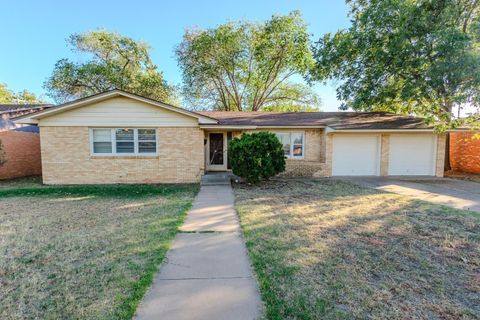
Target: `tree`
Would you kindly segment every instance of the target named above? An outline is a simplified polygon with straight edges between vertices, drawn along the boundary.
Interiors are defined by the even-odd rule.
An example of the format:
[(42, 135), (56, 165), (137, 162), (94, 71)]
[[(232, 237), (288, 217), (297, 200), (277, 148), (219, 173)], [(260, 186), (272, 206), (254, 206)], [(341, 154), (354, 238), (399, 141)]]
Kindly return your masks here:
[(232, 168), (233, 173), (243, 178), (250, 183), (257, 183), (264, 179), (268, 179), (285, 170), (285, 157), (282, 144), (274, 134), (270, 132), (260, 132), (249, 134), (245, 133), (239, 138), (234, 138), (230, 143), (229, 149)]
[[(316, 103), (319, 99), (307, 86), (290, 82), (295, 75), (305, 75), (313, 64), (310, 38), (305, 24), (299, 12), (295, 11), (286, 16), (274, 16), (264, 23), (253, 23), (245, 21), (228, 23), (206, 30), (190, 29), (185, 32), (183, 40), (176, 48), (176, 56), (183, 75), (183, 93), (190, 103), (209, 107), (217, 110), (234, 111), (257, 111), (263, 108), (281, 105), (298, 107)], [(311, 101), (305, 99), (304, 92), (308, 92), (306, 97), (314, 99)]]
[(83, 62), (73, 62), (67, 59), (61, 59), (56, 63), (52, 74), (47, 80), (44, 85), (50, 96), (58, 102), (62, 102), (87, 96), (112, 89), (122, 89), (143, 96), (162, 101), (169, 102), (172, 98), (172, 89), (165, 81), (162, 73), (157, 70), (157, 66), (150, 59), (150, 48), (147, 44), (119, 34), (100, 29), (100, 30), (71, 35), (67, 41), (74, 51), (85, 55), (90, 58)]
[(452, 112), (454, 107), (463, 108), (468, 106), (480, 112), (480, 21), (479, 14), (480, 0), (349, 0), (352, 26), (333, 35), (327, 34), (319, 40), (314, 52), (316, 63), (311, 76), (313, 80), (340, 79), (341, 83), (337, 90), (337, 95), (343, 102), (343, 108), (366, 111), (389, 111), (398, 113), (413, 114), (424, 117), (430, 122), (436, 122), (439, 130), (457, 126), (465, 122), (479, 122), (480, 113), (461, 120), (455, 119)]
[(0, 103), (11, 104), (37, 104), (46, 103), (42, 99), (38, 97), (33, 93), (27, 90), (25, 90), (15, 93), (8, 88), (6, 84), (0, 83)]

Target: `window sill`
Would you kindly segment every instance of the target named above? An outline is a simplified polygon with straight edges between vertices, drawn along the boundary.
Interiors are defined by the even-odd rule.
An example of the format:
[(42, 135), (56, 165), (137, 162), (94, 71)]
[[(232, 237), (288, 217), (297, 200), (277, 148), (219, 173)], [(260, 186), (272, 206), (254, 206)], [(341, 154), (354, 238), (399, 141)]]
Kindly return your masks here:
[(127, 156), (114, 155), (110, 156), (106, 155), (92, 155), (91, 154), (90, 159), (156, 159), (160, 157), (157, 155), (125, 155)]

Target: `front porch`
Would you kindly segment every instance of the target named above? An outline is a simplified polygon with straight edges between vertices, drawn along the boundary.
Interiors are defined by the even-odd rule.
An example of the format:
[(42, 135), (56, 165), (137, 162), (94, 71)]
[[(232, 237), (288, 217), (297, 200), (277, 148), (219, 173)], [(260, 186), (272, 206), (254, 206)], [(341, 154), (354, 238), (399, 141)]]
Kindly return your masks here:
[(228, 147), (229, 149), (229, 142), (233, 139), (234, 133), (233, 131), (219, 130), (212, 129), (214, 130), (205, 130), (204, 144), (205, 150), (205, 172), (230, 172), (231, 168)]

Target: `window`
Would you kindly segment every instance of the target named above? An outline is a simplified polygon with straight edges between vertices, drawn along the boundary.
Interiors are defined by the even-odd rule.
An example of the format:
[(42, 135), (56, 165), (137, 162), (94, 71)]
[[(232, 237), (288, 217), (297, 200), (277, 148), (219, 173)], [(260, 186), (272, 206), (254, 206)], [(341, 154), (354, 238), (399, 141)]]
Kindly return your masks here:
[(108, 129), (100, 128), (91, 129), (91, 136), (92, 144), (91, 146), (92, 154), (99, 155), (157, 155), (157, 144), (156, 129), (117, 128)]
[(285, 155), (288, 158), (294, 158), (300, 159), (304, 157), (304, 132), (278, 132), (275, 133), (277, 137), (280, 141), (282, 143)]

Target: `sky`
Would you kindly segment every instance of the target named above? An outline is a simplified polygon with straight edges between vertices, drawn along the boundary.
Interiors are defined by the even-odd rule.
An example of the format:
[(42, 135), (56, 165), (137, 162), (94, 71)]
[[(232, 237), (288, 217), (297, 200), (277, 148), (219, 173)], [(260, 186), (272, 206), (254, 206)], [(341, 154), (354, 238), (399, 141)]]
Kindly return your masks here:
[[(15, 92), (27, 89), (49, 100), (42, 87), (45, 80), (52, 72), (55, 62), (62, 58), (79, 59), (79, 54), (72, 53), (65, 40), (70, 34), (103, 28), (146, 42), (152, 46), (151, 58), (169, 83), (181, 84), (181, 73), (173, 53), (174, 48), (181, 40), (185, 29), (189, 27), (210, 28), (229, 21), (243, 20), (258, 21), (268, 20), (274, 14), (287, 14), (295, 9), (301, 11), (314, 41), (327, 32), (333, 32), (348, 27), (350, 23), (347, 14), (347, 8), (343, 0), (252, 0), (235, 1), (221, 0), (179, 0), (149, 1), (145, 0), (125, 1), (87, 0), (77, 1), (65, 0), (61, 1), (47, 0), (40, 1), (30, 0), (0, 0), (0, 82), (4, 83)], [(341, 104), (336, 98), (334, 83), (314, 85), (323, 102), (322, 111), (336, 111)]]

